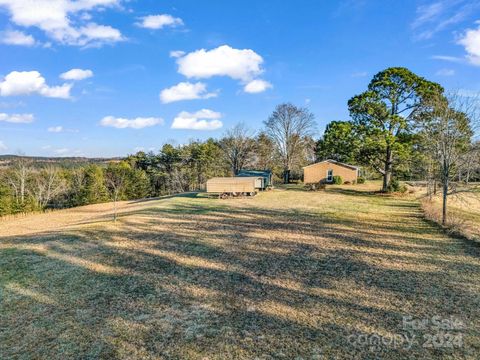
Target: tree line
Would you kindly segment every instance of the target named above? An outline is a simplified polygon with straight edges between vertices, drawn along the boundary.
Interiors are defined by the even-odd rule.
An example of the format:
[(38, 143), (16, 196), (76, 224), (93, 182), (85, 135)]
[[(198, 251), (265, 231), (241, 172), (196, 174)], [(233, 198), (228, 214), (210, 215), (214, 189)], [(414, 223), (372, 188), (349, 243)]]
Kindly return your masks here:
[(204, 189), (207, 179), (217, 176), (233, 176), (243, 169), (272, 170), (275, 181), (287, 183), (302, 178), (302, 167), (316, 161), (330, 159), (362, 166), (364, 174), (383, 179), (382, 191), (397, 191), (399, 180), (425, 180), (434, 192), (438, 185), (442, 190), (446, 210), (446, 198), (454, 183), (480, 180), (480, 143), (473, 140), (479, 117), (476, 110), (477, 99), (468, 98), (458, 93), (446, 94), (441, 86), (417, 75), (405, 68), (396, 67), (384, 70), (375, 75), (364, 92), (351, 98), (347, 103), (351, 120), (330, 122), (319, 139), (315, 139), (316, 126), (314, 115), (306, 108), (287, 103), (279, 104), (264, 122), (261, 131), (255, 133), (242, 123), (225, 132), (219, 140), (211, 138), (205, 141), (193, 141), (184, 145), (164, 144), (158, 153), (139, 152), (104, 165), (92, 164), (81, 166), (56, 166), (52, 164), (39, 165), (21, 157), (0, 172), (0, 215), (54, 208), (70, 207), (101, 202), (144, 198)]
[(226, 132), (221, 139), (196, 140), (184, 145), (164, 144), (158, 153), (140, 151), (121, 160), (113, 160), (106, 164), (91, 164), (81, 165), (63, 162), (61, 166), (50, 163), (39, 164), (26, 157), (18, 157), (11, 160), (10, 165), (0, 170), (0, 215), (14, 214), (56, 208), (64, 208), (111, 201), (138, 199), (199, 190), (203, 190), (209, 178), (221, 176), (235, 176), (241, 169), (252, 168), (262, 170), (272, 170), (276, 177), (276, 182), (302, 178), (302, 167), (314, 160), (314, 141), (312, 137), (314, 130), (313, 114), (306, 109), (297, 107), (291, 104), (280, 104), (265, 123), (265, 129), (256, 134), (243, 124), (239, 124)]

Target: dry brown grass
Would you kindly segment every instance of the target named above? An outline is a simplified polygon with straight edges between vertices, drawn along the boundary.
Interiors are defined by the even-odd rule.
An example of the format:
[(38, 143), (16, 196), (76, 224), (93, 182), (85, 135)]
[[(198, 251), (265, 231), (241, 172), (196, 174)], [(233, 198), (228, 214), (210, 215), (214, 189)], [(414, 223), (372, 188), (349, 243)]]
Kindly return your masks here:
[[(123, 203), (119, 222), (112, 224), (109, 204), (98, 205), (0, 222), (0, 358), (34, 358), (55, 359), (76, 358), (165, 359), (392, 358), (477, 358), (479, 353), (480, 283), (479, 249), (446, 234), (423, 219), (418, 203), (410, 197), (377, 196), (371, 192), (378, 184), (358, 186), (335, 186), (321, 192), (308, 192), (296, 187), (263, 193), (254, 198), (220, 200), (194, 194), (143, 202)], [(464, 345), (454, 349), (431, 349), (422, 347), (424, 331), (414, 332), (419, 342), (408, 351), (385, 346), (375, 350), (350, 345), (347, 336), (361, 333), (388, 336), (404, 332), (401, 319), (407, 315), (420, 318), (458, 316), (467, 324), (463, 334)]]
[[(448, 197), (447, 225), (447, 230), (454, 234), (457, 234), (474, 241), (480, 242), (480, 192), (468, 192), (461, 191)], [(422, 208), (427, 219), (431, 220), (440, 224), (442, 223), (442, 202), (439, 194), (431, 199), (425, 197), (422, 201)]]

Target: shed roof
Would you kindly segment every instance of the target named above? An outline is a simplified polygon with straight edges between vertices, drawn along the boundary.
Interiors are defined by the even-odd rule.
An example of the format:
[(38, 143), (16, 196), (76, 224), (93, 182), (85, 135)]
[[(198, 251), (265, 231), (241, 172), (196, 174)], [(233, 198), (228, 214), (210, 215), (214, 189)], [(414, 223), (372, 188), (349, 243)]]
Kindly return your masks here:
[(329, 159), (319, 162), (303, 167), (304, 168), (305, 168), (317, 165), (323, 163), (327, 162), (338, 165), (343, 166), (349, 168), (353, 170), (358, 170), (359, 168), (360, 167), (348, 164), (347, 164), (330, 159)]
[(236, 176), (239, 177), (245, 177), (256, 176), (269, 177), (272, 173), (272, 171), (270, 170), (250, 170), (242, 169), (244, 170), (240, 170)]

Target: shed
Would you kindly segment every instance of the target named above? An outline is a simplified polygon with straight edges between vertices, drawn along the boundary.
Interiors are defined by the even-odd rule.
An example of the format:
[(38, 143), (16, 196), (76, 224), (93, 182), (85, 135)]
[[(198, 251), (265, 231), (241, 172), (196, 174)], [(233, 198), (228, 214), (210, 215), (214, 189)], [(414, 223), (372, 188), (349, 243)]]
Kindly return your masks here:
[(261, 188), (263, 181), (263, 177), (217, 177), (208, 180), (206, 184), (208, 194), (209, 193), (229, 194), (236, 193), (254, 193)]
[(263, 180), (260, 189), (264, 190), (269, 187), (273, 186), (272, 174), (272, 170), (240, 170), (236, 176), (237, 177), (262, 177)]
[(319, 182), (326, 183), (333, 183), (333, 176), (340, 176), (344, 182), (352, 182), (357, 181), (359, 174), (359, 167), (352, 165), (339, 162), (334, 160), (329, 159), (313, 164), (312, 164), (303, 168), (304, 172), (304, 184), (319, 183)]

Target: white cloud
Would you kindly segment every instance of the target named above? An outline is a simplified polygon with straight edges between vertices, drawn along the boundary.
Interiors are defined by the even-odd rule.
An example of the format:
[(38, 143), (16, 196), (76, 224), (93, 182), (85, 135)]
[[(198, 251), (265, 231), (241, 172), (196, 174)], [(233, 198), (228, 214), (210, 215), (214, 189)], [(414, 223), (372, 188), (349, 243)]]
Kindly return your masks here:
[(175, 27), (184, 25), (182, 19), (174, 17), (168, 14), (161, 14), (159, 15), (152, 15), (146, 16), (141, 18), (141, 22), (137, 23), (137, 25), (144, 28), (153, 29), (161, 29), (165, 27)]
[(411, 28), (415, 33), (414, 35), (416, 40), (427, 40), (432, 38), (437, 33), (463, 21), (478, 10), (480, 4), (478, 1), (458, 0), (438, 0), (427, 4), (422, 4), (417, 7), (416, 17), (411, 24)]
[(435, 55), (431, 57), (431, 58), (435, 60), (440, 60), (449, 62), (458, 63), (464, 62), (464, 59), (459, 57), (450, 56), (444, 55)]
[(438, 76), (451, 76), (455, 75), (455, 70), (451, 69), (447, 69), (445, 68), (437, 71), (436, 74)]
[(480, 66), (480, 24), (477, 29), (468, 29), (458, 41), (459, 44), (464, 46), (465, 50), (467, 53), (467, 60), (474, 65)]
[(56, 126), (52, 127), (49, 127), (47, 130), (48, 132), (59, 133), (63, 131), (64, 130), (62, 126)]
[(245, 92), (250, 93), (259, 93), (264, 91), (268, 89), (268, 88), (272, 88), (272, 85), (268, 82), (264, 80), (256, 79), (257, 80), (253, 80), (245, 85), (244, 90)]
[(70, 80), (77, 81), (92, 77), (94, 73), (90, 70), (76, 69), (72, 69), (62, 74), (59, 77), (65, 80)]
[(203, 109), (194, 113), (183, 111), (176, 116), (171, 126), (172, 129), (179, 129), (202, 130), (215, 130), (221, 128), (224, 124), (219, 120), (222, 116), (222, 114), (208, 109)]
[(32, 123), (34, 120), (34, 115), (32, 114), (12, 114), (0, 113), (0, 121), (3, 121), (11, 123)]
[(249, 82), (263, 72), (261, 65), (264, 59), (254, 51), (250, 49), (235, 49), (227, 45), (224, 45), (211, 50), (200, 49), (182, 56), (177, 59), (178, 68), (178, 72), (188, 78), (209, 78), (215, 76), (227, 76), (245, 82)]
[(0, 96), (12, 96), (38, 94), (47, 97), (67, 99), (70, 98), (70, 91), (72, 87), (72, 84), (65, 84), (58, 86), (51, 87), (47, 85), (45, 80), (38, 71), (24, 71), (22, 72), (14, 71), (9, 73), (0, 84)]
[(84, 24), (91, 16), (89, 12), (119, 5), (122, 0), (34, 0), (0, 0), (0, 7), (6, 8), (10, 15), (10, 19), (15, 25), (26, 27), (36, 27), (42, 30), (50, 38), (63, 44), (85, 46), (98, 45), (120, 41), (124, 39), (119, 31), (109, 26), (105, 26), (92, 23)]
[(169, 56), (173, 58), (177, 58), (181, 57), (185, 55), (185, 51), (179, 50), (173, 50), (175, 51), (170, 51)]
[(164, 122), (162, 118), (149, 117), (143, 118), (145, 117), (139, 117), (132, 119), (123, 118), (119, 118), (112, 116), (106, 116), (100, 121), (100, 125), (106, 127), (112, 127), (116, 128), (121, 129), (127, 128), (140, 129), (153, 126), (160, 124)]
[(6, 30), (8, 31), (1, 32), (0, 35), (0, 42), (4, 44), (11, 45), (28, 46), (32, 46), (36, 44), (35, 40), (32, 36), (16, 30)]
[(94, 23), (90, 23), (85, 26), (80, 28), (80, 34), (77, 38), (75, 44), (83, 46), (99, 46), (105, 43), (112, 43), (121, 41), (125, 40), (120, 31), (110, 26), (103, 25), (99, 25)]
[(3, 141), (0, 141), (0, 151), (3, 151), (8, 149), (8, 148), (4, 143)]
[(218, 96), (216, 93), (208, 93), (206, 88), (206, 84), (199, 82), (195, 83), (185, 82), (181, 82), (176, 85), (169, 88), (163, 89), (160, 94), (160, 99), (162, 103), (169, 103), (177, 101), (185, 100), (200, 99), (205, 99)]

